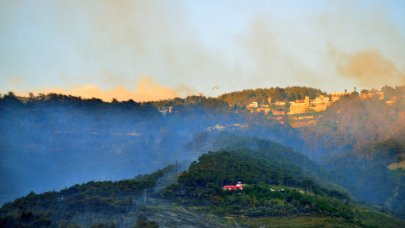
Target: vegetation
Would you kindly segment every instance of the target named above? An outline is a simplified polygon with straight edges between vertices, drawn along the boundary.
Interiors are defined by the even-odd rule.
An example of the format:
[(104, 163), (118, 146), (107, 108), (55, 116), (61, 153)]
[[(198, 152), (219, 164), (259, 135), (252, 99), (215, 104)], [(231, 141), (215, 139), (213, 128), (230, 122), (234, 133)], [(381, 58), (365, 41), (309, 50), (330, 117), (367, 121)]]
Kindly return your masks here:
[[(206, 214), (213, 213), (225, 219), (254, 226), (279, 224), (292, 227), (298, 224), (309, 227), (317, 225), (333, 226), (404, 227), (403, 222), (361, 205), (366, 203), (381, 211), (400, 217), (405, 216), (405, 171), (400, 164), (405, 161), (404, 126), (405, 103), (402, 96), (405, 87), (384, 87), (385, 99), (397, 99), (389, 105), (377, 97), (362, 100), (354, 93), (332, 104), (326, 112), (320, 113), (316, 125), (299, 129), (294, 129), (271, 120), (265, 115), (239, 111), (252, 101), (266, 103), (267, 99), (289, 101), (325, 94), (319, 90), (301, 87), (248, 90), (226, 94), (216, 98), (196, 96), (155, 102), (139, 103), (131, 100), (106, 102), (96, 99), (85, 99), (57, 94), (39, 95), (22, 98), (10, 93), (0, 97), (0, 150), (2, 158), (0, 162), (0, 202), (27, 193), (27, 189), (16, 194), (11, 192), (23, 186), (47, 188), (45, 181), (60, 189), (68, 184), (67, 179), (78, 183), (102, 177), (116, 180), (127, 178), (133, 173), (146, 173), (179, 160), (195, 159), (198, 155), (203, 154), (188, 170), (180, 175), (165, 176), (171, 171), (165, 169), (152, 174), (122, 181), (105, 181), (76, 185), (58, 192), (53, 191), (40, 194), (31, 193), (3, 206), (0, 210), (0, 225), (7, 224), (22, 226), (50, 226), (59, 221), (58, 225), (73, 225), (68, 222), (77, 219), (77, 224), (100, 226), (113, 226), (117, 224), (99, 218), (114, 215), (116, 220), (121, 222), (124, 215), (133, 217), (129, 224), (156, 226), (160, 222), (149, 216), (143, 217), (133, 213), (142, 206), (144, 191), (157, 202), (171, 200), (177, 204), (176, 211), (190, 217), (183, 207), (196, 209), (197, 213)], [(235, 183), (241, 181), (247, 184), (243, 191), (227, 192), (222, 190), (222, 185)], [(81, 215), (97, 218), (95, 224), (88, 224), (81, 220)], [(159, 209), (159, 214), (167, 210), (168, 206)], [(163, 114), (171, 106), (172, 113)], [(167, 182), (162, 187), (162, 178)], [(219, 152), (203, 153), (210, 150)]]
[(389, 107), (383, 100), (376, 99), (362, 99), (356, 96), (350, 96), (342, 99), (331, 106), (322, 116), (314, 126), (302, 130), (302, 137), (306, 143), (306, 150), (311, 158), (319, 160), (337, 153), (353, 151), (352, 152), (359, 154), (373, 155), (376, 151), (369, 146), (378, 143), (383, 143), (389, 140), (394, 140), (403, 143), (404, 127), (405, 100), (401, 99), (396, 103)]
[(5, 204), (0, 210), (0, 226), (48, 226), (52, 224), (52, 221), (59, 221), (59, 225), (75, 215), (90, 211), (96, 213), (107, 214), (123, 213), (131, 210), (139, 204), (142, 204), (143, 194), (153, 195), (153, 189), (156, 185), (158, 180), (168, 173), (174, 171), (175, 166), (169, 166), (148, 175), (142, 175), (135, 178), (114, 182), (110, 181), (96, 182), (89, 182), (85, 184), (76, 185), (58, 192), (47, 192), (40, 194), (36, 194), (32, 192), (25, 197), (17, 199), (12, 203)]
[(244, 107), (251, 102), (254, 101), (264, 104), (268, 102), (268, 98), (271, 98), (273, 102), (276, 101), (290, 101), (301, 100), (308, 96), (312, 99), (320, 95), (325, 93), (318, 89), (307, 87), (294, 86), (292, 87), (281, 88), (277, 87), (273, 88), (257, 89), (249, 89), (241, 91), (224, 94), (217, 98), (226, 102), (231, 106), (235, 106)]
[[(167, 209), (163, 200), (168, 199), (184, 206), (191, 208), (199, 214), (205, 214), (207, 218), (218, 219), (208, 214), (213, 213), (226, 219), (219, 224), (228, 225), (233, 222), (255, 226), (261, 225), (296, 226), (312, 227), (316, 225), (335, 226), (403, 226), (403, 222), (392, 218), (384, 214), (353, 204), (347, 194), (336, 189), (325, 187), (300, 167), (292, 157), (292, 152), (277, 144), (272, 144), (274, 151), (269, 148), (263, 151), (243, 150), (210, 152), (201, 156), (198, 161), (191, 164), (188, 170), (180, 174), (177, 181), (165, 188), (156, 187), (162, 183), (161, 179), (171, 180), (175, 167), (171, 166), (148, 175), (139, 176), (133, 179), (118, 181), (90, 182), (80, 185), (76, 185), (58, 192), (48, 192), (38, 195), (33, 193), (5, 205), (0, 210), (0, 226), (73, 226), (79, 224), (94, 227), (114, 227), (122, 222), (123, 217), (132, 215), (132, 225), (136, 227), (158, 227), (161, 221), (154, 220), (163, 215)], [(179, 212), (184, 214), (181, 219), (187, 220), (196, 218), (209, 226), (216, 224), (188, 212), (181, 206), (169, 206), (176, 209), (166, 215), (171, 217), (178, 216)], [(242, 191), (223, 191), (222, 186), (226, 184), (234, 184), (237, 180), (246, 183)], [(159, 200), (155, 206), (151, 205), (147, 210), (141, 209), (145, 190), (152, 201)], [(148, 217), (154, 209), (159, 216)], [(148, 216), (144, 214), (133, 214), (139, 210), (144, 211)], [(179, 225), (177, 217), (171, 225)], [(86, 222), (90, 215), (92, 223)], [(120, 219), (107, 220), (113, 216)], [(103, 219), (97, 220), (100, 215)], [(86, 213), (85, 217), (79, 216)], [(190, 224), (199, 225), (194, 222)]]
[(325, 166), (331, 174), (331, 178), (337, 183), (349, 190), (352, 195), (358, 200), (372, 205), (380, 209), (391, 213), (400, 217), (405, 214), (405, 210), (403, 202), (405, 202), (405, 188), (403, 184), (405, 181), (405, 172), (401, 170), (390, 170), (378, 157), (372, 158), (359, 157), (352, 154), (345, 154), (325, 163)]
[[(316, 125), (301, 129), (301, 137), (303, 141), (303, 151), (309, 157), (319, 162), (330, 174), (334, 181), (347, 189), (357, 200), (362, 201), (399, 216), (405, 217), (405, 174), (402, 169), (389, 169), (396, 166), (390, 164), (400, 164), (405, 158), (405, 143), (404, 139), (405, 131), (405, 99), (398, 99), (396, 103), (389, 105), (378, 97), (372, 97), (368, 99), (362, 99), (357, 96), (348, 96), (335, 103), (324, 113)], [(405, 87), (384, 87), (383, 89), (386, 93), (386, 100), (395, 97), (400, 97)]]
[[(379, 212), (353, 203), (348, 195), (336, 189), (328, 188), (308, 177), (295, 163), (281, 156), (271, 158), (275, 153), (246, 150), (240, 151), (226, 151), (212, 152), (202, 155), (197, 162), (193, 163), (187, 171), (180, 175), (178, 183), (167, 188), (163, 195), (179, 203), (199, 208), (203, 212), (212, 212), (225, 217), (230, 221), (255, 226), (263, 225), (285, 227), (317, 227), (321, 225), (339, 227), (355, 226), (364, 227), (400, 227), (405, 225), (404, 221), (398, 220)], [(222, 185), (233, 184), (238, 181), (245, 183), (243, 190), (231, 191), (222, 191)], [(272, 154), (267, 157), (259, 153), (267, 153)]]
[[(284, 216), (296, 214), (326, 214), (350, 219), (354, 215), (346, 204), (350, 201), (347, 195), (336, 190), (322, 187), (308, 177), (302, 175), (299, 167), (285, 159), (266, 159), (252, 151), (221, 151), (202, 155), (199, 160), (191, 165), (188, 171), (179, 176), (178, 184), (172, 186), (166, 190), (165, 195), (186, 204), (205, 205), (210, 205), (214, 212), (225, 214), (241, 214), (247, 216)], [(249, 184), (242, 192), (224, 192), (221, 187), (238, 181)]]
[[(210, 98), (195, 96), (184, 99), (179, 99), (179, 104), (173, 107), (172, 112), (165, 115), (159, 111), (158, 102), (152, 103), (139, 103), (131, 100), (120, 102), (104, 102), (98, 99), (83, 99), (78, 97), (54, 94), (31, 96), (25, 99), (11, 93), (0, 97), (0, 151), (1, 155), (0, 166), (0, 204), (1, 204), (26, 194), (30, 191), (42, 192), (51, 189), (60, 189), (64, 187), (93, 180), (117, 180), (131, 177), (136, 174), (152, 172), (176, 161), (194, 159), (196, 155), (184, 150), (183, 146), (195, 134), (215, 125), (220, 121), (223, 125), (241, 122), (242, 118), (231, 112), (220, 111), (225, 107), (230, 107), (222, 101)], [(213, 109), (218, 106), (217, 112)]]
[[(268, 140), (264, 140), (257, 137), (238, 136), (228, 132), (206, 133), (206, 132), (199, 135), (188, 145), (191, 150), (198, 151), (202, 148), (206, 150), (215, 151), (226, 150), (231, 151), (244, 150), (249, 151), (253, 150), (256, 157), (260, 158), (269, 162), (274, 161), (282, 161), (289, 166), (287, 168), (282, 166), (282, 169), (287, 169), (291, 171), (295, 171), (299, 176), (298, 172), (302, 172), (303, 175), (307, 175), (319, 182), (327, 182), (328, 176), (326, 172), (316, 163), (307, 158), (306, 156), (290, 148), (278, 143)], [(281, 135), (283, 131), (278, 131), (274, 127), (271, 131)], [(328, 182), (324, 185), (334, 185)], [(290, 139), (294, 136), (290, 135)], [(205, 151), (199, 151), (202, 153)], [(298, 168), (294, 167), (298, 166)]]
[(224, 101), (219, 99), (202, 96), (198, 96), (194, 95), (195, 96), (189, 96), (185, 98), (178, 98), (167, 100), (152, 102), (155, 106), (161, 109), (166, 109), (169, 107), (171, 107), (178, 112), (189, 112), (193, 110), (201, 114), (210, 114), (220, 112), (229, 112), (230, 110), (229, 104)]

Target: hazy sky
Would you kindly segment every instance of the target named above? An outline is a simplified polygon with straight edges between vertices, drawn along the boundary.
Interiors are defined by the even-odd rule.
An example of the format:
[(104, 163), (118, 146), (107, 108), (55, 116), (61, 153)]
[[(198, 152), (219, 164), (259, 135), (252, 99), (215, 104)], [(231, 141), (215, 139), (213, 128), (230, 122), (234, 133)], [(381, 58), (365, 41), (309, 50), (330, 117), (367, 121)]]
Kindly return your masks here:
[[(213, 96), (227, 92), (249, 88), (296, 85), (317, 87), (330, 92), (351, 89), (356, 85), (358, 89), (405, 84), (405, 1), (304, 1), (300, 0), (292, 1), (280, 0), (276, 1), (198, 0), (131, 1), (127, 0), (62, 1), (0, 0), (0, 93), (11, 91), (21, 94), (55, 91), (88, 97), (99, 97), (109, 101), (113, 96), (119, 99), (152, 100), (197, 93)], [(220, 89), (212, 89), (217, 85)]]

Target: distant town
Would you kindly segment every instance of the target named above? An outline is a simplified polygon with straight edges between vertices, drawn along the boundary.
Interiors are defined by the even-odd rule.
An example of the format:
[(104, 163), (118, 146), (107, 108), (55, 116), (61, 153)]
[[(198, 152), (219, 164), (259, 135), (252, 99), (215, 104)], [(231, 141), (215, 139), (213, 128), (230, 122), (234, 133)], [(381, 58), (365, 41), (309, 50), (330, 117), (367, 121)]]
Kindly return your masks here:
[(291, 127), (296, 128), (308, 126), (312, 125), (316, 123), (316, 118), (320, 116), (321, 113), (325, 111), (335, 102), (339, 101), (342, 97), (357, 94), (362, 99), (374, 99), (383, 100), (388, 105), (392, 105), (397, 102), (398, 98), (397, 95), (389, 99), (386, 99), (382, 90), (372, 90), (370, 91), (362, 91), (361, 93), (337, 92), (326, 95), (320, 95), (311, 100), (309, 96), (305, 96), (304, 100), (286, 101), (280, 101), (278, 100), (274, 101), (269, 97), (265, 103), (254, 101), (246, 105), (246, 108), (252, 113), (263, 113), (268, 116), (268, 118), (276, 121), (284, 125), (288, 121)]

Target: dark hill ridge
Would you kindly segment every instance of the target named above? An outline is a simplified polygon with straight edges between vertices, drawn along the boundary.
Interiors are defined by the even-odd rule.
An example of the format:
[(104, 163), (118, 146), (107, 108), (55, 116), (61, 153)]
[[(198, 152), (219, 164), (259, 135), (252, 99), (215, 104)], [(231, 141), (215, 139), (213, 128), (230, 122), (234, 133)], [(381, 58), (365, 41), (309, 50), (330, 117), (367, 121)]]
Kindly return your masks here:
[(309, 159), (304, 155), (291, 148), (269, 140), (265, 140), (255, 137), (238, 136), (238, 132), (208, 132), (206, 131), (196, 136), (187, 146), (190, 150), (195, 151), (201, 154), (205, 151), (213, 151), (226, 150), (230, 151), (241, 150), (251, 151), (254, 154), (256, 158), (261, 158), (268, 161), (276, 162), (278, 165), (282, 164), (286, 164), (290, 170), (299, 170), (303, 176), (307, 176), (322, 184), (339, 188), (329, 181), (330, 178), (327, 172), (323, 168), (313, 161)]
[[(332, 188), (328, 188), (323, 186), (309, 176), (304, 173), (301, 168), (292, 162), (282, 157), (271, 157), (271, 155), (264, 156), (265, 152), (243, 150), (229, 151), (210, 152), (201, 156), (197, 162), (193, 162), (188, 170), (180, 175), (178, 183), (167, 190), (166, 194), (170, 196), (177, 197), (188, 203), (195, 203), (199, 205), (212, 204), (225, 207), (231, 207), (233, 203), (227, 202), (229, 195), (223, 192), (222, 186), (240, 181), (248, 185), (247, 189), (242, 192), (240, 197), (245, 197), (248, 202), (243, 210), (259, 206), (250, 202), (250, 197), (257, 197), (256, 191), (260, 191), (264, 198), (270, 197), (268, 200), (272, 199), (272, 195), (278, 195), (274, 198), (280, 197), (284, 200), (283, 196), (279, 196), (288, 192), (284, 197), (290, 197), (288, 194), (296, 194), (296, 197), (314, 195), (330, 199), (334, 198), (333, 202), (341, 202), (339, 206), (343, 207), (350, 201), (350, 197), (346, 194)], [(313, 212), (317, 210), (313, 208), (305, 210), (306, 205), (300, 208), (301, 205), (295, 204), (282, 209), (286, 212), (284, 215), (288, 215)], [(270, 210), (262, 215), (276, 215), (279, 213)], [(281, 188), (284, 188), (285, 192), (273, 192), (271, 189)], [(255, 196), (248, 195), (251, 193)]]

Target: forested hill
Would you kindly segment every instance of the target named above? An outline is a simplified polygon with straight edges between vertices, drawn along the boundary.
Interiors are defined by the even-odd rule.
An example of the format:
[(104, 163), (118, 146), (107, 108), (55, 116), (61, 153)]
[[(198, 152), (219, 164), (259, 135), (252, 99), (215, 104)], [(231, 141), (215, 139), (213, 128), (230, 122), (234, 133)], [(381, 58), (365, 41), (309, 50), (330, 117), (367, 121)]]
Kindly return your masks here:
[[(283, 148), (274, 148), (276, 152), (272, 153), (272, 147), (266, 152), (247, 150), (225, 150), (204, 154), (184, 172), (178, 173), (174, 165), (147, 175), (140, 176), (136, 178), (113, 182), (109, 181), (87, 183), (70, 187), (58, 192), (53, 191), (40, 194), (31, 193), (26, 196), (5, 205), (0, 209), (0, 225), (5, 227), (22, 226), (30, 227), (35, 226), (48, 227), (75, 226), (120, 227), (184, 227), (227, 227), (237, 224), (241, 226), (269, 226), (284, 224), (288, 226), (301, 226), (306, 223), (310, 226), (342, 227), (355, 226), (402, 227), (404, 222), (372, 209), (353, 204), (350, 197), (345, 193), (333, 187), (325, 187), (309, 176), (293, 161), (285, 158), (280, 153), (278, 157), (273, 157)], [(241, 180), (245, 185), (243, 190), (232, 192), (222, 191), (222, 185), (234, 183)]]
[[(152, 195), (159, 179), (170, 173), (175, 172), (175, 166), (169, 166), (163, 169), (158, 170), (148, 175), (141, 175), (134, 178), (116, 181), (89, 182), (85, 184), (78, 184), (60, 191), (51, 191), (40, 194), (30, 193), (25, 197), (20, 198), (11, 203), (5, 204), (0, 210), (0, 227), (87, 227), (101, 225), (101, 227), (114, 227), (118, 225), (121, 227), (130, 227), (139, 223), (147, 223), (144, 219), (137, 217), (143, 215), (142, 205), (145, 204), (144, 194)], [(156, 224), (151, 222), (150, 225)]]
[[(267, 151), (243, 150), (225, 150), (204, 154), (197, 161), (192, 163), (189, 169), (180, 175), (178, 182), (167, 189), (165, 196), (188, 205), (192, 205), (202, 208), (207, 208), (212, 212), (227, 216), (241, 216), (242, 220), (253, 226), (269, 226), (280, 225), (283, 220), (274, 219), (274, 217), (291, 219), (288, 226), (296, 226), (302, 222), (312, 221), (311, 226), (342, 227), (364, 226), (391, 227), (402, 227), (404, 223), (388, 216), (360, 206), (351, 202), (351, 198), (345, 193), (335, 188), (330, 185), (326, 187), (307, 174), (296, 162), (287, 158), (291, 155), (276, 155), (284, 149), (270, 146)], [(235, 184), (238, 180), (246, 184), (242, 191), (222, 191), (221, 186), (229, 184)], [(326, 223), (320, 223), (319, 218), (328, 218)], [(297, 220), (301, 222), (295, 224)]]
[(261, 103), (266, 103), (270, 97), (274, 101), (293, 101), (303, 99), (308, 96), (312, 99), (318, 96), (326, 93), (318, 89), (307, 87), (294, 86), (292, 87), (281, 88), (277, 87), (267, 88), (249, 89), (223, 94), (217, 98), (226, 102), (233, 107), (234, 105), (241, 106), (246, 106), (249, 102), (255, 101)]
[[(256, 137), (238, 136), (236, 131), (232, 133), (226, 132), (204, 132), (197, 135), (187, 146), (190, 150), (198, 152), (202, 154), (207, 151), (232, 150), (230, 151), (239, 150), (256, 151), (255, 155), (260, 158), (285, 164), (291, 167), (290, 163), (299, 168), (303, 175), (311, 176), (312, 179), (316, 179), (319, 181), (327, 182), (328, 176), (326, 172), (316, 163), (307, 158), (305, 155), (288, 147), (270, 140), (264, 140)], [(331, 183), (324, 183), (329, 185)]]

